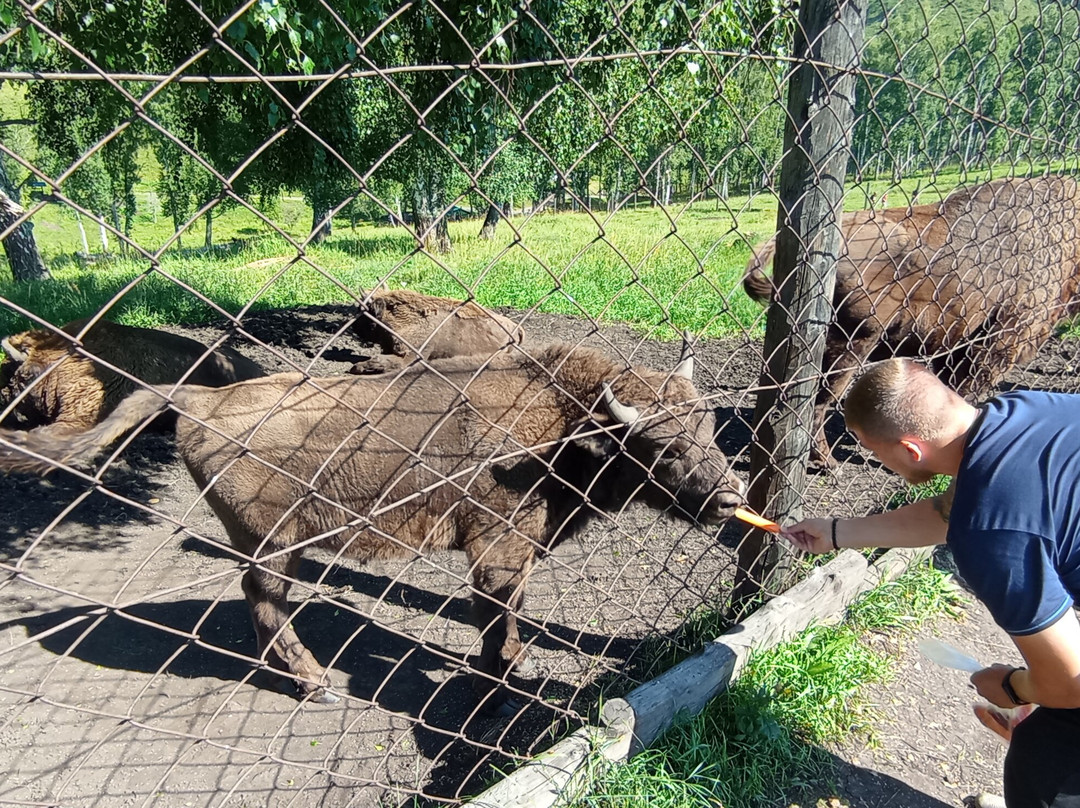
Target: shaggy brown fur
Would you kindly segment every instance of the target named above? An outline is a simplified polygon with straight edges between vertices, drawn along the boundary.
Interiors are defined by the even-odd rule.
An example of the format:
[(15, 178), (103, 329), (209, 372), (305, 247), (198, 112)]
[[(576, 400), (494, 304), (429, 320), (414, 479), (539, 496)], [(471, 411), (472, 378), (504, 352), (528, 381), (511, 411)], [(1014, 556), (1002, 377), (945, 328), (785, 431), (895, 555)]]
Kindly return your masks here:
[[(15, 402), (14, 414), (24, 427), (52, 426), (57, 429), (79, 431), (91, 428), (113, 410), (122, 399), (140, 387), (136, 382), (74, 350), (73, 340), (46, 330), (31, 330), (10, 336), (2, 342), (7, 356), (0, 365), (0, 411)], [(160, 331), (126, 326), (103, 320), (96, 323), (81, 339), (83, 351), (151, 385), (175, 383), (186, 377), (188, 383), (217, 387), (267, 375), (254, 363), (230, 348), (220, 348), (205, 358), (187, 375), (193, 364), (207, 353), (207, 347), (192, 339)], [(87, 323), (85, 319), (63, 325), (62, 330), (74, 338)]]
[(384, 354), (356, 363), (349, 372), (355, 374), (378, 373), (396, 369), (402, 366), (407, 358), (435, 359), (469, 355), (490, 355), (508, 345), (521, 343), (524, 331), (514, 322), (475, 303), (426, 295), (405, 289), (375, 291), (367, 304), (360, 307), (360, 316), (353, 328), (358, 338), (380, 345)]
[[(812, 464), (821, 466), (834, 464), (823, 427), (827, 407), (841, 399), (856, 370), (868, 362), (893, 356), (926, 357), (944, 381), (968, 398), (977, 399), (993, 393), (1001, 379), (1016, 364), (1030, 360), (1061, 319), (1078, 311), (1077, 289), (1080, 278), (1080, 201), (1076, 182), (1068, 177), (1051, 176), (1031, 179), (1003, 179), (956, 191), (939, 204), (844, 213), (842, 228), (847, 249), (837, 265), (833, 320), (829, 327), (823, 365), (827, 380), (817, 398)], [(775, 238), (755, 249), (743, 286), (750, 296), (764, 304), (778, 296), (764, 270), (775, 252)]]
[[(216, 390), (183, 385), (172, 399), (177, 410), (207, 423), (208, 427), (180, 416), (177, 428), (178, 451), (241, 554), (260, 561), (246, 573), (243, 586), (256, 625), (261, 654), (293, 675), (302, 690), (324, 698), (325, 672), (293, 632), (287, 593), (308, 544), (364, 559), (398, 557), (450, 548), (465, 551), (473, 571), (475, 622), (484, 633), (478, 690), (486, 691), (526, 658), (514, 617), (535, 559), (574, 533), (590, 516), (620, 510), (631, 497), (705, 524), (722, 523), (743, 500), (743, 486), (714, 442), (715, 418), (689, 380), (684, 362), (672, 374), (618, 364), (594, 349), (553, 344), (531, 358), (503, 353), (481, 369), (474, 356), (437, 361), (438, 372), (419, 366), (394, 375), (308, 379), (299, 374), (281, 374)], [(163, 406), (161, 396), (143, 390), (126, 399), (108, 420), (83, 435), (58, 437), (0, 431), (2, 440), (58, 461), (82, 462)], [(0, 448), (0, 469), (45, 472), (52, 466), (12, 448)], [(604, 387), (609, 383), (618, 399), (604, 401)]]

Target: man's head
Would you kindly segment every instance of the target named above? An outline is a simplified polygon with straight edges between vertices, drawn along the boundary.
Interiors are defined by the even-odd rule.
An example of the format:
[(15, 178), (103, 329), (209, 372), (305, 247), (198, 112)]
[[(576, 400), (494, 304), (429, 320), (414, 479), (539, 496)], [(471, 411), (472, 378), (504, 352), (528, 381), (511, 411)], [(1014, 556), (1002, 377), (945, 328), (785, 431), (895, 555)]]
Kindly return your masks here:
[(863, 446), (870, 450), (884, 465), (912, 483), (926, 482), (939, 473), (953, 474), (960, 463), (964, 439), (977, 411), (956, 393), (947, 387), (926, 367), (906, 359), (892, 359), (874, 365), (853, 384), (844, 404), (845, 423)]

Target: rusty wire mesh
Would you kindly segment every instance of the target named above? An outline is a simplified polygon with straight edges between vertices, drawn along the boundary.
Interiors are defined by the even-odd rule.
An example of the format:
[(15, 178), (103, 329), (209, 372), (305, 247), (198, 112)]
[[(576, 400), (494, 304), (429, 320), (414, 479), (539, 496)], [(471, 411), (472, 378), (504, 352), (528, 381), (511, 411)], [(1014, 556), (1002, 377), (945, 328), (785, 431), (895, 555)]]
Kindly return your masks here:
[[(2, 481), (3, 494), (2, 800), (44, 805), (338, 805), (456, 804), (590, 715), (602, 693), (620, 694), (698, 646), (704, 610), (725, 611), (747, 532), (732, 522), (710, 526), (687, 500), (693, 474), (653, 497), (646, 472), (661, 480), (672, 455), (641, 456), (609, 417), (600, 382), (610, 380), (630, 405), (679, 389), (629, 431), (643, 432), (675, 413), (681, 452), (721, 454), (749, 482), (753, 408), (762, 372), (764, 312), (741, 287), (747, 265), (775, 232), (794, 10), (769, 3), (494, 4), (214, 3), (0, 3), (0, 190), (17, 203), (0, 222), (12, 274), (26, 279), (43, 270), (11, 251), (35, 237), (54, 278), (7, 283), (0, 290), (5, 334), (43, 328), (36, 338), (10, 337), (4, 369), (2, 457), (26, 457), (24, 434), (66, 436), (130, 391), (152, 383), (185, 417), (179, 447), (171, 429), (146, 428), (154, 415), (91, 462), (61, 460), (48, 478), (14, 472)], [(820, 376), (829, 412), (849, 370), (893, 352), (925, 357), (974, 398), (1011, 385), (1074, 391), (1074, 347), (1067, 330), (1076, 292), (1075, 188), (1069, 179), (988, 192), (993, 201), (943, 215), (940, 199), (998, 178), (1075, 175), (1080, 136), (1078, 12), (1065, 4), (887, 1), (869, 5), (844, 206), (855, 216), (837, 272), (836, 315)], [(535, 668), (508, 674), (479, 660), (499, 597), (473, 575), (497, 577), (499, 564), (445, 549), (465, 528), (488, 520), (501, 541), (537, 558), (515, 613)], [(806, 513), (860, 514), (882, 507), (902, 486), (866, 460), (835, 417), (827, 421), (801, 505)], [(252, 412), (259, 429), (241, 435), (173, 389), (225, 347), (282, 378)], [(399, 326), (396, 343), (370, 322), (407, 323), (371, 305), (375, 288), (406, 288), (499, 309), (494, 336), (510, 346), (458, 364), (438, 356), (462, 351), (475, 310), (453, 302), (432, 336)], [(291, 585), (291, 606), (273, 641), (295, 632), (328, 673), (272, 674), (281, 661), (258, 648), (240, 581), (251, 569), (271, 571), (263, 586)], [(336, 377), (374, 354), (362, 387), (409, 413), (436, 399), (425, 423), (510, 433), (474, 442), (455, 472), (413, 426), (378, 422), (378, 403), (354, 397)], [(231, 538), (208, 504), (239, 469), (271, 469), (255, 503), (268, 504), (279, 485), (296, 496), (263, 536)], [(629, 488), (581, 476), (586, 464), (559, 465), (565, 432), (524, 439), (551, 396), (567, 401), (576, 440), (618, 447), (599, 468), (627, 467), (639, 477)], [(319, 390), (330, 426), (297, 443), (322, 461), (314, 471), (278, 454), (282, 406)], [(379, 466), (370, 497), (343, 489), (334, 464), (356, 464), (364, 436), (379, 436), (409, 460), (402, 475)], [(586, 527), (533, 530), (535, 495), (506, 510), (492, 505), (491, 480), (509, 490), (544, 491), (543, 507), (594, 517)], [(506, 362), (531, 377), (512, 417), (495, 414), (476, 392)], [(575, 388), (543, 347), (557, 340), (606, 369)], [(331, 546), (293, 563), (274, 540), (291, 530), (288, 515), (307, 526), (299, 542)], [(144, 332), (110, 332), (115, 319), (197, 340), (155, 351)], [(696, 369), (692, 394), (670, 380), (687, 331)], [(385, 525), (410, 508), (424, 542), (417, 548)], [(402, 387), (419, 378), (441, 392), (427, 400)], [(340, 702), (315, 704), (323, 684)], [(426, 482), (399, 497), (407, 475)], [(349, 557), (378, 542), (377, 558)]]

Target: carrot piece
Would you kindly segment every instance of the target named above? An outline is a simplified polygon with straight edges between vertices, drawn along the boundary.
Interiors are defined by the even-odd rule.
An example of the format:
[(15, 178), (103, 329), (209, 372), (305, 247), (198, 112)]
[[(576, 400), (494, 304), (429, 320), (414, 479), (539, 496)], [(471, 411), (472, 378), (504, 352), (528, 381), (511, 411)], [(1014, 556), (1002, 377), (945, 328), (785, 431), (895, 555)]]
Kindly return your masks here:
[(778, 524), (743, 508), (736, 508), (734, 515), (739, 519), (761, 529), (774, 533), (780, 533), (782, 529)]

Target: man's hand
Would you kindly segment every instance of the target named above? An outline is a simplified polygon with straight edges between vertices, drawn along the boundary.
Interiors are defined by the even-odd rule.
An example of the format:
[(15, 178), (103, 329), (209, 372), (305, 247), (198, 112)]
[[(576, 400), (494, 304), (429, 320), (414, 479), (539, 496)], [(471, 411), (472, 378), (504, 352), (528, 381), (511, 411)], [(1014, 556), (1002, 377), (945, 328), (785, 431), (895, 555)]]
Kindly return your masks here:
[(972, 674), (970, 680), (975, 687), (980, 696), (996, 706), (1004, 708), (1012, 708), (1017, 706), (1005, 692), (1002, 686), (1003, 679), (1014, 669), (1011, 665), (995, 664)]
[(832, 551), (832, 519), (808, 519), (785, 528), (780, 535), (787, 539), (791, 545), (797, 549), (816, 554), (820, 554)]

